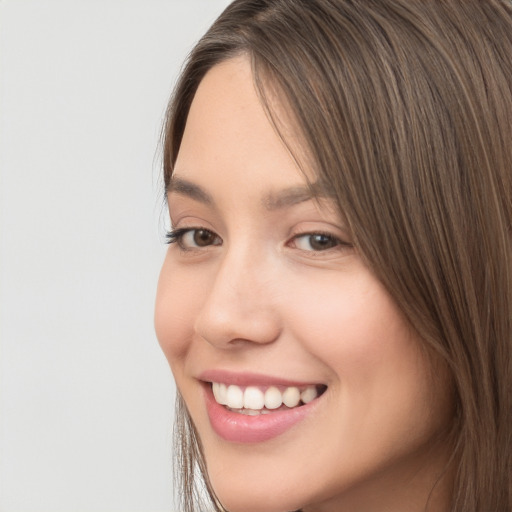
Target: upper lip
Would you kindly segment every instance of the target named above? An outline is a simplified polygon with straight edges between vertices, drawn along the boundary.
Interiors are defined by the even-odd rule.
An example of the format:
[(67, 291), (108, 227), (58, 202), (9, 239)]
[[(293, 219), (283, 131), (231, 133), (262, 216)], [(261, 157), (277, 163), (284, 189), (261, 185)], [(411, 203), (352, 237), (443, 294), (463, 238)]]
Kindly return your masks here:
[(257, 385), (258, 386), (272, 386), (270, 385), (290, 387), (294, 386), (299, 387), (321, 384), (319, 381), (304, 381), (294, 380), (277, 376), (272, 376), (258, 373), (248, 372), (235, 372), (227, 370), (217, 369), (210, 369), (201, 373), (198, 378), (205, 382), (213, 382), (243, 386)]

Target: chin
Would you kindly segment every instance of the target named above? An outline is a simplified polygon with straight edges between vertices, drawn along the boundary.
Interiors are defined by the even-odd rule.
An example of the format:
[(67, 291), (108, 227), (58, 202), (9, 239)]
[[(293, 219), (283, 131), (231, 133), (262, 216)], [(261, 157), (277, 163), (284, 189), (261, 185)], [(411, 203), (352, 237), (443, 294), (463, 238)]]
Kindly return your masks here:
[(211, 478), (213, 488), (217, 497), (227, 511), (232, 512), (289, 512), (299, 510), (304, 503), (297, 494), (297, 489), (294, 485), (292, 489), (287, 490), (275, 485), (271, 486), (268, 481), (265, 483), (241, 481), (243, 485), (238, 485), (236, 479), (229, 478), (229, 475), (224, 474), (220, 479)]
[(285, 502), (278, 497), (264, 496), (261, 492), (256, 495), (258, 496), (244, 496), (236, 495), (231, 491), (225, 496), (218, 496), (224, 508), (230, 512), (290, 512), (299, 510), (300, 506), (298, 505)]

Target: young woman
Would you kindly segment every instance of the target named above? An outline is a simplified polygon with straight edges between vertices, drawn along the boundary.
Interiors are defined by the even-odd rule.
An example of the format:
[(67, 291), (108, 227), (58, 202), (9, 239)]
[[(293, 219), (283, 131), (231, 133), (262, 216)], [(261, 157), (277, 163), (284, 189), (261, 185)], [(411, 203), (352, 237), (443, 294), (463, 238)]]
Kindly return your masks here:
[(164, 176), (171, 223), (170, 244), (160, 277), (156, 307), (156, 330), (179, 389), (176, 433), (181, 494), (185, 511), (199, 510), (197, 478), (203, 479), (214, 510), (236, 512), (331, 511), (352, 512), (499, 512), (512, 511), (512, 256), (512, 4), (507, 0), (237, 0), (224, 12), (194, 49), (170, 103), (165, 131)]

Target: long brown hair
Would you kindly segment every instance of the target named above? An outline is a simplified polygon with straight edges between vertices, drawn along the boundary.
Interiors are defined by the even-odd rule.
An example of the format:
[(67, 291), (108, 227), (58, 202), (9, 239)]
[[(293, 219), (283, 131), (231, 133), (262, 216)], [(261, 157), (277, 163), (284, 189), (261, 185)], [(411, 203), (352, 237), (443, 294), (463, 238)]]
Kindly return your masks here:
[[(454, 454), (457, 466), (452, 505), (452, 512), (512, 512), (512, 5), (509, 0), (236, 0), (227, 8), (193, 50), (170, 103), (164, 133), (164, 178), (168, 184), (180, 145), (189, 109), (201, 79), (213, 65), (243, 52), (251, 58), (256, 86), (278, 132), (279, 122), (266, 99), (277, 90), (300, 131), (304, 145), (318, 175), (330, 183), (359, 250), (371, 270), (380, 279), (428, 348), (444, 360), (452, 375), (457, 402)], [(178, 395), (177, 434), (182, 495), (186, 512), (192, 511), (196, 471), (199, 467), (213, 501), (199, 439)]]

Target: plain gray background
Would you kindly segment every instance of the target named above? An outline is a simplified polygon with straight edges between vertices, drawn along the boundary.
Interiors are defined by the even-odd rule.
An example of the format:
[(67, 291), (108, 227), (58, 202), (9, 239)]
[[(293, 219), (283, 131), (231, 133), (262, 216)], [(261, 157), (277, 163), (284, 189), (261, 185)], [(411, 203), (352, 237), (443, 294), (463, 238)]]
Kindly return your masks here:
[(173, 388), (171, 375), (153, 331), (153, 303), (159, 269), (164, 253), (163, 236), (165, 212), (162, 203), (158, 141), (165, 106), (180, 67), (191, 46), (229, 2), (223, 0), (4, 0), (0, 1), (0, 493), (0, 512), (156, 512), (172, 510), (171, 447)]

